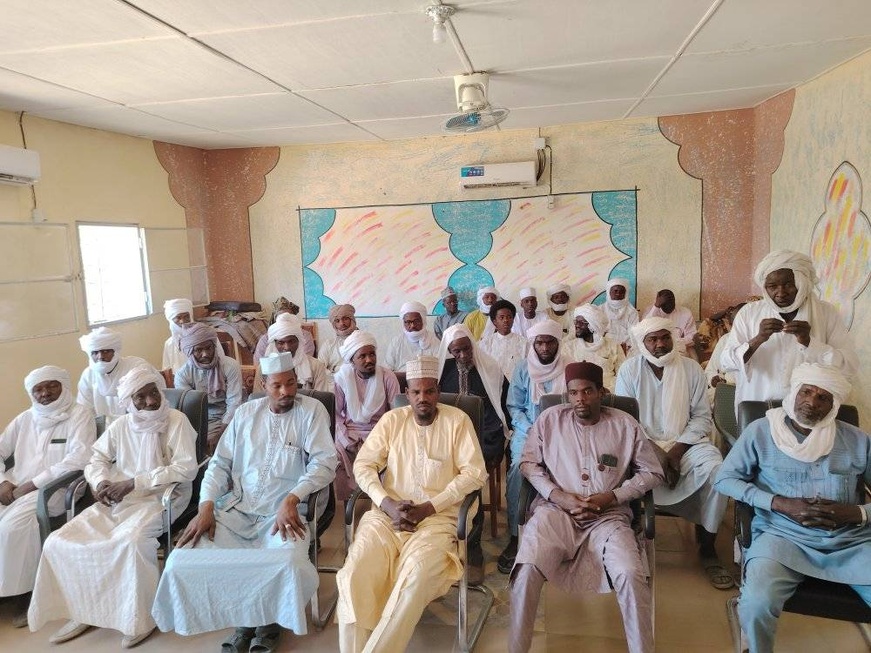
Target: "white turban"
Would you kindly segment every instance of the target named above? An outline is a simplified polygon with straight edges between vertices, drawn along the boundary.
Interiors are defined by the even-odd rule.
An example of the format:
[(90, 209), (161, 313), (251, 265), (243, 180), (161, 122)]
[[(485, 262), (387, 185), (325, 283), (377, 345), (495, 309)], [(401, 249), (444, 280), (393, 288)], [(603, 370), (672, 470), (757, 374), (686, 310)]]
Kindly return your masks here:
[[(766, 414), (774, 443), (784, 453), (794, 459), (809, 463), (829, 454), (833, 447), (837, 429), (835, 420), (841, 405), (851, 391), (851, 385), (845, 376), (837, 369), (813, 363), (804, 363), (794, 369), (791, 376), (790, 390), (785, 397), (781, 408), (770, 409)], [(833, 405), (830, 412), (815, 424), (806, 424), (795, 414), (795, 402), (802, 385), (812, 385), (830, 392), (833, 397)], [(785, 422), (784, 416), (787, 416), (801, 427), (812, 429), (800, 444), (795, 435)]]
[[(106, 327), (100, 327), (79, 338), (81, 350), (86, 353), (90, 359), (91, 352), (105, 350), (113, 350), (117, 356), (121, 349), (122, 343), (122, 338), (119, 333)], [(113, 357), (113, 362), (118, 359)]]
[(191, 300), (180, 298), (167, 300), (164, 304), (164, 314), (167, 320), (172, 324), (175, 317), (183, 313), (188, 313), (193, 320), (193, 305)]
[(573, 318), (582, 317), (587, 322), (592, 332), (600, 337), (604, 335), (607, 331), (609, 322), (607, 317), (604, 313), (602, 309), (597, 306), (588, 303), (579, 306), (574, 309)]
[(409, 301), (402, 304), (399, 313), (400, 322), (404, 320), (404, 316), (409, 313), (418, 313), (422, 319), (424, 327), (426, 327), (427, 321), (427, 309), (422, 303), (415, 301)]
[[(139, 365), (120, 378), (118, 385), (118, 400), (128, 413), (128, 424), (132, 431), (140, 436), (141, 440), (139, 451), (137, 456), (135, 474), (148, 473), (165, 464), (159, 435), (167, 430), (170, 418), (170, 410), (163, 391), (163, 377), (149, 365)], [(133, 404), (132, 395), (151, 383), (154, 383), (161, 395), (161, 402), (157, 410), (137, 409)]]
[(609, 280), (606, 285), (606, 290), (609, 291), (613, 287), (618, 285), (626, 289), (628, 294), (630, 283), (627, 279), (618, 277)]
[(405, 315), (412, 313), (416, 313), (420, 315), (423, 326), (419, 331), (408, 331), (403, 327), (402, 333), (408, 342), (421, 350), (431, 349), (437, 345), (438, 341), (427, 327), (427, 310), (425, 306), (419, 302), (415, 301), (411, 301), (403, 304), (400, 309), (399, 316), (401, 322), (404, 322)]
[(282, 313), (277, 316), (275, 322), (268, 328), (267, 335), (269, 342), (273, 342), (277, 340), (282, 340), (287, 337), (294, 336), (301, 342), (303, 337), (302, 330), (302, 321), (296, 316), (290, 313)]
[(489, 315), (490, 305), (484, 304), (483, 297), (487, 294), (492, 294), (496, 296), (497, 300), (500, 298), (500, 294), (496, 288), (492, 286), (486, 286), (478, 289), (476, 295), (476, 302), (480, 311), (485, 315)]
[(261, 357), (259, 362), (261, 373), (264, 377), (271, 374), (277, 374), (292, 371), (294, 370), (294, 355), (289, 352), (275, 352)]
[(553, 320), (545, 319), (535, 324), (527, 330), (527, 339), (533, 344), (537, 336), (550, 336), (557, 340), (558, 346), (557, 354), (554, 360), (548, 364), (542, 364), (533, 345), (529, 347), (526, 360), (530, 378), (532, 382), (531, 395), (533, 403), (538, 404), (541, 398), (545, 393), (545, 384), (551, 382), (549, 393), (563, 393), (566, 390), (564, 372), (565, 365), (570, 361), (563, 357), (561, 341), (563, 334), (561, 325)]
[[(69, 410), (72, 406), (74, 400), (70, 390), (71, 384), (70, 374), (65, 369), (52, 365), (48, 365), (33, 370), (25, 377), (24, 386), (31, 401), (31, 412), (36, 422), (38, 428), (48, 428), (69, 418)], [(34, 386), (47, 381), (58, 381), (62, 387), (61, 393), (56, 400), (47, 405), (39, 404), (31, 394)]]
[(371, 346), (377, 348), (377, 342), (374, 336), (368, 332), (358, 330), (346, 337), (339, 349), (342, 359), (349, 364), (353, 356), (358, 350), (366, 346)]
[(812, 261), (808, 255), (789, 250), (775, 250), (766, 255), (758, 265), (754, 273), (754, 279), (757, 285), (764, 291), (766, 277), (771, 273), (780, 269), (789, 269), (793, 271), (797, 290), (795, 300), (791, 306), (785, 307), (778, 307), (767, 293), (763, 291), (763, 298), (777, 313), (790, 313), (801, 307), (812, 293), (818, 279)]
[(521, 288), (519, 295), (520, 300), (531, 297), (537, 297), (537, 293), (535, 288), (531, 287)]
[[(610, 321), (620, 321), (625, 319), (629, 310), (635, 310), (630, 307), (629, 298), (629, 280), (617, 277), (608, 281), (606, 285), (606, 295), (605, 299), (604, 310)], [(616, 300), (611, 298), (610, 291), (613, 286), (621, 286), (627, 291), (623, 299)]]
[[(634, 347), (647, 362), (663, 369), (662, 384), (661, 421), (663, 434), (649, 434), (665, 451), (669, 450), (683, 433), (689, 420), (690, 403), (689, 384), (682, 356), (677, 346), (678, 332), (676, 325), (668, 318), (650, 317), (641, 321), (630, 329), (634, 342)], [(644, 340), (647, 335), (667, 329), (671, 334), (674, 346), (670, 352), (658, 358), (645, 347)]]
[(570, 295), (571, 289), (570, 285), (563, 283), (559, 283), (547, 288), (546, 292), (548, 299), (554, 295), (560, 292), (564, 292)]
[(562, 328), (560, 324), (550, 319), (545, 319), (535, 324), (527, 330), (527, 340), (534, 342), (536, 336), (542, 335), (551, 336), (559, 341), (563, 336)]

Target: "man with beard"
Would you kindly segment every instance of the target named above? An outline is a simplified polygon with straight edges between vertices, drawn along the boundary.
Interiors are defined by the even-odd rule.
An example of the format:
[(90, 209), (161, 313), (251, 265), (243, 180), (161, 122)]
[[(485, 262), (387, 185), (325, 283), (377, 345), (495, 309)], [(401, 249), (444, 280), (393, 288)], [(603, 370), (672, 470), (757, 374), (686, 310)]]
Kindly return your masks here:
[(395, 372), (405, 372), (407, 362), (421, 356), (433, 356), (438, 352), (439, 341), (427, 327), (427, 311), (424, 305), (415, 301), (403, 303), (399, 313), (402, 326), (402, 332), (391, 340), (386, 349), (384, 360), (386, 366)]
[(613, 340), (607, 332), (608, 326), (608, 319), (600, 308), (592, 304), (585, 304), (575, 308), (573, 312), (574, 318), (574, 334), (564, 340), (564, 354), (573, 361), (578, 362), (584, 361), (593, 363), (603, 369), (603, 383), (608, 392), (613, 390), (617, 372), (625, 359), (625, 355), (619, 343)]
[(675, 342), (682, 354), (696, 359), (694, 342), (696, 331), (696, 323), (691, 311), (686, 307), (676, 305), (676, 297), (671, 289), (662, 289), (657, 293), (654, 305), (646, 311), (644, 318), (657, 317), (669, 319), (674, 324), (678, 331), (678, 337)]
[(850, 384), (839, 370), (815, 364), (802, 364), (793, 370), (790, 389), (781, 407), (768, 410), (765, 416), (749, 425), (730, 451), (717, 477), (716, 490), (756, 508), (752, 523), (752, 542), (745, 554), (745, 574), (738, 605), (740, 624), (748, 639), (751, 653), (769, 653), (773, 650), (778, 619), (784, 604), (807, 576), (849, 585), (871, 607), (871, 506), (857, 489), (871, 483), (871, 435), (836, 418), (840, 406), (850, 392)]
[(468, 314), (464, 311), (459, 310), (458, 305), (458, 298), (455, 291), (452, 287), (448, 286), (441, 293), (441, 300), (445, 309), (444, 313), (435, 318), (433, 328), (436, 337), (441, 340), (444, 332), (447, 328), (455, 324), (462, 323)]
[(467, 326), (477, 341), (478, 339), (494, 330), (493, 325), (489, 318), (490, 308), (500, 297), (498, 290), (492, 286), (486, 286), (478, 289), (476, 296), (478, 308), (467, 315), (463, 323)]
[(715, 547), (715, 538), (727, 506), (726, 498), (713, 490), (713, 482), (723, 460), (719, 449), (711, 443), (709, 436), (713, 426), (706, 390), (706, 377), (696, 361), (680, 355), (675, 345), (679, 331), (669, 319), (656, 317), (643, 320), (632, 329), (634, 347), (641, 354), (627, 359), (618, 371), (615, 391), (617, 395), (632, 397), (638, 401), (640, 421), (663, 466), (667, 483), (654, 491), (654, 503), (670, 514), (680, 516), (696, 524), (696, 535), (702, 565), (712, 585), (719, 589), (730, 589), (734, 584), (732, 577), (719, 562)]
[(573, 317), (569, 307), (570, 295), (571, 289), (570, 285), (564, 283), (560, 283), (548, 288), (546, 292), (549, 301), (549, 305), (545, 312), (547, 318), (560, 324), (563, 337), (573, 331)]
[[(294, 356), (294, 367), (300, 389), (333, 392), (333, 383), (325, 364), (320, 360), (310, 355), (306, 354), (302, 347), (303, 335), (302, 322), (294, 314), (283, 314), (278, 316), (276, 322), (269, 327), (267, 334), (269, 342), (264, 355), (289, 352)], [(261, 387), (262, 376), (258, 368), (255, 373), (254, 387)]]
[(349, 303), (331, 306), (328, 312), (328, 319), (336, 337), (325, 341), (318, 349), (318, 357), (326, 366), (331, 377), (337, 372), (344, 362), (340, 350), (346, 338), (358, 329), (355, 316), (355, 307)]
[(564, 368), (568, 361), (560, 350), (563, 333), (560, 325), (552, 320), (546, 320), (533, 326), (527, 334), (530, 345), (526, 358), (517, 365), (510, 384), (506, 403), (513, 430), (510, 445), (511, 460), (506, 479), (506, 499), (510, 540), (496, 561), (499, 571), (506, 574), (510, 572), (516, 558), (519, 528), (519, 506), (522, 481), (519, 466), (528, 432), (538, 415), (541, 397), (547, 394), (565, 392)]

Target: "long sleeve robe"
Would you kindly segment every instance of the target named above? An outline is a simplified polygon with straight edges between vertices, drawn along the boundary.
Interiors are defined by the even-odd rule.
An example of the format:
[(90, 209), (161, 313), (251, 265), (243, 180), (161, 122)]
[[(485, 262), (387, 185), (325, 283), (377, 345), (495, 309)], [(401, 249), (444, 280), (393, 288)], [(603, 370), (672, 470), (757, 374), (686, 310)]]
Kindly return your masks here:
[[(101, 394), (98, 389), (97, 378), (98, 373), (89, 366), (82, 372), (78, 385), (77, 402), (90, 408), (97, 417), (103, 416), (107, 418), (107, 424), (118, 417), (126, 414), (125, 410), (119, 403), (116, 390), (118, 380), (131, 370), (138, 366), (143, 365), (153, 368), (150, 363), (141, 358), (133, 356), (123, 356), (113, 370), (107, 376), (113, 381), (111, 394), (107, 395)], [(161, 388), (165, 388), (165, 383), (162, 376), (159, 383)]]
[(518, 363), (526, 357), (529, 347), (529, 343), (526, 337), (513, 332), (504, 337), (495, 331), (483, 336), (477, 344), (480, 348), (498, 362), (506, 379), (510, 380)]
[(681, 352), (693, 350), (694, 346), (693, 338), (697, 331), (695, 319), (691, 311), (687, 308), (683, 306), (676, 306), (672, 313), (666, 313), (660, 308), (652, 305), (645, 313), (642, 319), (650, 317), (661, 317), (669, 319), (674, 323), (680, 334), (680, 339), (684, 348)]
[(384, 365), (395, 372), (405, 371), (407, 362), (420, 356), (438, 356), (439, 346), (439, 340), (430, 334), (430, 338), (426, 346), (422, 348), (408, 341), (404, 334), (400, 333), (391, 340), (385, 349), (384, 361)]
[(219, 422), (223, 424), (229, 424), (235, 411), (242, 402), (243, 396), (243, 389), (241, 367), (237, 361), (220, 353), (215, 353), (220, 356), (219, 363), (226, 382), (224, 391), (217, 393), (210, 393), (208, 379), (210, 370), (200, 369), (196, 367), (190, 359), (175, 375), (174, 386), (180, 389), (188, 389), (202, 391), (207, 393), (209, 423)]
[(625, 354), (620, 344), (608, 335), (603, 335), (601, 346), (597, 349), (581, 338), (573, 337), (564, 341), (562, 349), (565, 355), (574, 362), (589, 362), (600, 366), (603, 370), (603, 385), (610, 390), (614, 389), (618, 370), (626, 358)]

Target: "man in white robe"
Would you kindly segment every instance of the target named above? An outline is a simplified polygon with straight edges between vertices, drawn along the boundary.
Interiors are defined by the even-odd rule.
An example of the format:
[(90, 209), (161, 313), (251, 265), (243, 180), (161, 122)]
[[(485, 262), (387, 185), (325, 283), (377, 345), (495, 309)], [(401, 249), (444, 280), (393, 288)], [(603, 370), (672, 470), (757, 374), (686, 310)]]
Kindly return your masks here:
[[(298, 316), (300, 308), (294, 303), (282, 296), (277, 299), (273, 303), (273, 312), (270, 325), (275, 323), (281, 315), (291, 315), (302, 321)], [(253, 354), (253, 365), (258, 367), (260, 358), (266, 354), (266, 349), (269, 342), (267, 334), (263, 334), (258, 341)], [(316, 352), (316, 348), (313, 336), (307, 329), (303, 329), (303, 336), (301, 340), (301, 346), (307, 355), (314, 356)]]
[[(100, 327), (79, 338), (81, 349), (88, 356), (89, 366), (82, 372), (78, 385), (77, 402), (90, 408), (97, 417), (105, 417), (107, 427), (115, 418), (127, 414), (117, 395), (117, 387), (120, 379), (134, 368), (141, 366), (152, 366), (142, 358), (131, 356), (121, 356), (122, 339), (119, 333), (106, 327)], [(165, 389), (166, 384), (162, 376), (159, 385), (161, 389)]]
[(669, 289), (661, 289), (657, 294), (654, 304), (648, 308), (644, 315), (644, 318), (656, 317), (669, 319), (676, 326), (678, 338), (675, 345), (682, 354), (697, 359), (694, 341), (697, 331), (695, 318), (689, 308), (677, 305), (674, 293)]
[(525, 359), (529, 346), (527, 338), (513, 331), (517, 313), (516, 308), (512, 303), (506, 300), (500, 299), (491, 306), (490, 319), (494, 326), (494, 332), (483, 336), (478, 342), (478, 347), (492, 358), (497, 361), (506, 379), (510, 380), (519, 361)]
[(782, 399), (788, 393), (792, 369), (803, 363), (818, 363), (839, 369), (849, 380), (855, 373), (857, 358), (852, 340), (836, 307), (817, 298), (814, 288), (817, 278), (812, 261), (807, 255), (788, 250), (776, 250), (768, 254), (755, 269), (754, 280), (763, 291), (763, 300), (746, 304), (737, 314), (720, 359), (720, 367), (736, 375), (736, 407), (741, 401)]
[(575, 308), (573, 312), (574, 320), (574, 331), (571, 337), (567, 337), (563, 343), (565, 355), (574, 362), (590, 362), (603, 369), (603, 385), (609, 392), (613, 391), (617, 372), (626, 357), (622, 347), (606, 333), (610, 322), (602, 309), (592, 304), (585, 304)]
[(150, 613), (158, 582), (157, 538), (163, 531), (162, 494), (169, 484), (178, 484), (173, 497), (173, 515), (179, 515), (191, 501), (191, 483), (197, 472), (196, 432), (184, 414), (169, 407), (157, 381), (162, 377), (151, 368), (144, 366), (130, 371), (118, 384), (118, 398), (128, 413), (112, 423), (94, 445), (92, 457), (84, 472), (97, 502), (47, 538), (39, 566), (28, 618), (34, 632), (53, 619), (66, 618), (71, 620), (50, 638), (51, 643), (61, 643), (77, 637), (93, 626), (118, 630), (123, 634), (122, 647), (130, 648), (149, 636), (155, 625)]
[[(15, 627), (26, 627), (29, 595), (33, 588), (42, 547), (36, 513), (39, 489), (66, 473), (84, 468), (90, 457), (90, 448), (96, 438), (96, 426), (93, 413), (87, 408), (75, 402), (71, 392), (71, 380), (68, 371), (54, 366), (45, 366), (32, 371), (25, 377), (24, 385), (32, 403), (31, 407), (14, 418), (0, 435), (0, 461), (14, 455), (14, 466), (0, 474), (0, 597), (19, 596), (19, 610), (12, 622)], [(52, 496), (49, 503), (49, 515), (55, 517), (64, 512), (64, 491), (59, 491)]]
[(169, 325), (171, 334), (164, 344), (162, 359), (162, 370), (171, 370), (174, 375), (189, 359), (181, 349), (180, 342), (181, 334), (185, 326), (192, 323), (193, 313), (193, 306), (190, 300), (184, 298), (167, 300), (164, 305), (164, 313)]
[(241, 367), (235, 359), (225, 356), (213, 326), (198, 322), (185, 329), (181, 337), (181, 346), (188, 359), (187, 363), (175, 374), (174, 386), (178, 389), (188, 389), (206, 392), (208, 404), (208, 452), (213, 453), (220, 437), (232, 419), (234, 412), (243, 401), (243, 389)]
[(399, 312), (403, 332), (391, 340), (386, 348), (384, 359), (385, 365), (395, 372), (404, 372), (408, 361), (424, 355), (430, 356), (438, 354), (439, 341), (427, 326), (427, 311), (424, 305), (415, 301), (411, 301), (402, 305)]
[(353, 471), (361, 488), (372, 500), (373, 508), (362, 517), (345, 562), (336, 579), (339, 590), (337, 613), (339, 625), (339, 647), (342, 653), (404, 651), (428, 602), (445, 594), (462, 573), (462, 563), (458, 558), (456, 535), (458, 510), (466, 495), (481, 489), (486, 478), (484, 461), (469, 417), (458, 408), (438, 403), (438, 358), (426, 356), (408, 363), (408, 406), (388, 412), (373, 429), (357, 456)]
[(335, 374), (344, 363), (340, 350), (347, 337), (358, 329), (355, 316), (355, 307), (349, 303), (331, 306), (328, 312), (328, 319), (335, 334), (334, 338), (327, 340), (319, 346), (317, 356), (326, 366), (331, 380)]
[(682, 517), (696, 524), (696, 535), (702, 565), (712, 585), (719, 589), (730, 589), (734, 584), (731, 575), (719, 562), (715, 548), (715, 539), (727, 506), (726, 498), (714, 490), (713, 483), (723, 461), (720, 450), (709, 441), (713, 425), (706, 390), (706, 379), (703, 371), (697, 362), (681, 355), (675, 345), (680, 332), (668, 318), (655, 317), (642, 320), (632, 330), (634, 346), (640, 355), (632, 356), (623, 363), (617, 375), (615, 394), (635, 398), (639, 405), (639, 420), (655, 448), (665, 473), (666, 483), (654, 491), (655, 504), (670, 514)]
[(570, 300), (571, 286), (564, 283), (560, 283), (550, 287), (546, 291), (549, 305), (545, 312), (547, 318), (560, 324), (563, 337), (573, 332), (573, 316), (570, 310)]
[(527, 335), (530, 345), (526, 359), (519, 363), (511, 380), (506, 403), (513, 431), (509, 446), (511, 459), (506, 478), (506, 502), (510, 539), (497, 560), (497, 567), (501, 573), (508, 574), (513, 566), (517, 552), (519, 528), (519, 507), (522, 478), (519, 467), (528, 433), (539, 412), (541, 398), (546, 394), (566, 392), (564, 373), (565, 365), (571, 361), (562, 354), (562, 330), (560, 324), (549, 319), (532, 326)]
[(343, 502), (348, 500), (357, 486), (353, 474), (353, 467), (356, 455), (368, 435), (383, 415), (391, 409), (394, 398), (400, 393), (398, 380), (393, 372), (377, 363), (377, 343), (372, 333), (357, 331), (344, 340), (342, 354), (346, 362), (335, 375), (336, 448), (338, 457), (335, 486), (336, 499)]
[(527, 287), (520, 290), (519, 299), (521, 310), (516, 316), (512, 329), (516, 333), (526, 338), (528, 329), (538, 322), (548, 319), (546, 313), (538, 310), (537, 292), (535, 288), (531, 287)]
[(329, 416), (319, 400), (297, 394), (298, 386), (291, 353), (277, 353), (262, 357), (260, 363), (266, 397), (247, 402), (238, 409), (210, 461), (201, 486), (198, 514), (190, 523), (167, 561), (152, 611), (159, 629), (189, 635), (237, 626), (235, 633), (224, 643), (222, 650), (246, 651), (255, 646), (258, 651), (274, 651), (282, 626), (302, 635), (306, 633), (305, 607), (318, 587), (318, 575), (308, 556), (310, 542), (305, 522), (306, 502), (310, 494), (328, 486), (335, 476), (336, 455), (329, 429)]
[[(325, 364), (320, 360), (305, 353), (301, 344), (303, 335), (302, 322), (295, 316), (288, 313), (279, 316), (274, 324), (269, 327), (267, 334), (269, 341), (265, 354), (290, 352), (294, 358), (294, 367), (300, 388), (325, 392), (333, 392), (333, 382)], [(258, 369), (255, 374), (255, 388), (262, 387), (261, 380), (262, 376)]]
[(627, 353), (632, 344), (630, 330), (639, 320), (638, 311), (631, 304), (627, 296), (630, 281), (624, 278), (613, 278), (606, 283), (606, 296), (603, 308), (609, 321), (608, 334), (624, 348)]

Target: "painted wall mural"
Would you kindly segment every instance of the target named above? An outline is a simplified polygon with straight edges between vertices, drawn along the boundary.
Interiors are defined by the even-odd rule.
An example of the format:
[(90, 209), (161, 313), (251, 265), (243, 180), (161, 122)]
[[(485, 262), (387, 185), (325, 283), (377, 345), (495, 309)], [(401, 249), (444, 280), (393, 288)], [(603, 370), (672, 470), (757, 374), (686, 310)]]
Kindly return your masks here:
[(433, 315), (443, 312), (438, 293), (447, 284), (456, 288), (463, 310), (475, 309), (475, 292), (482, 285), (495, 285), (503, 295), (514, 300), (522, 287), (533, 286), (539, 290), (539, 303), (545, 303), (544, 288), (560, 282), (572, 285), (572, 303), (604, 300), (603, 287), (609, 277), (620, 276), (630, 279), (630, 299), (635, 302), (637, 258), (637, 190), (620, 190), (556, 195), (550, 208), (547, 196), (413, 205), (355, 207), (299, 210), (306, 317), (325, 318), (330, 307), (337, 303), (353, 303), (359, 317), (395, 317), (402, 302), (413, 298), (426, 304)]
[(862, 209), (862, 184), (860, 175), (853, 165), (845, 161), (838, 166), (828, 184), (825, 197), (825, 209), (815, 225), (811, 241), (811, 254), (819, 279), (819, 288), (822, 299), (832, 303), (839, 309), (847, 327), (852, 325), (855, 299), (863, 292), (871, 279), (871, 224)]

